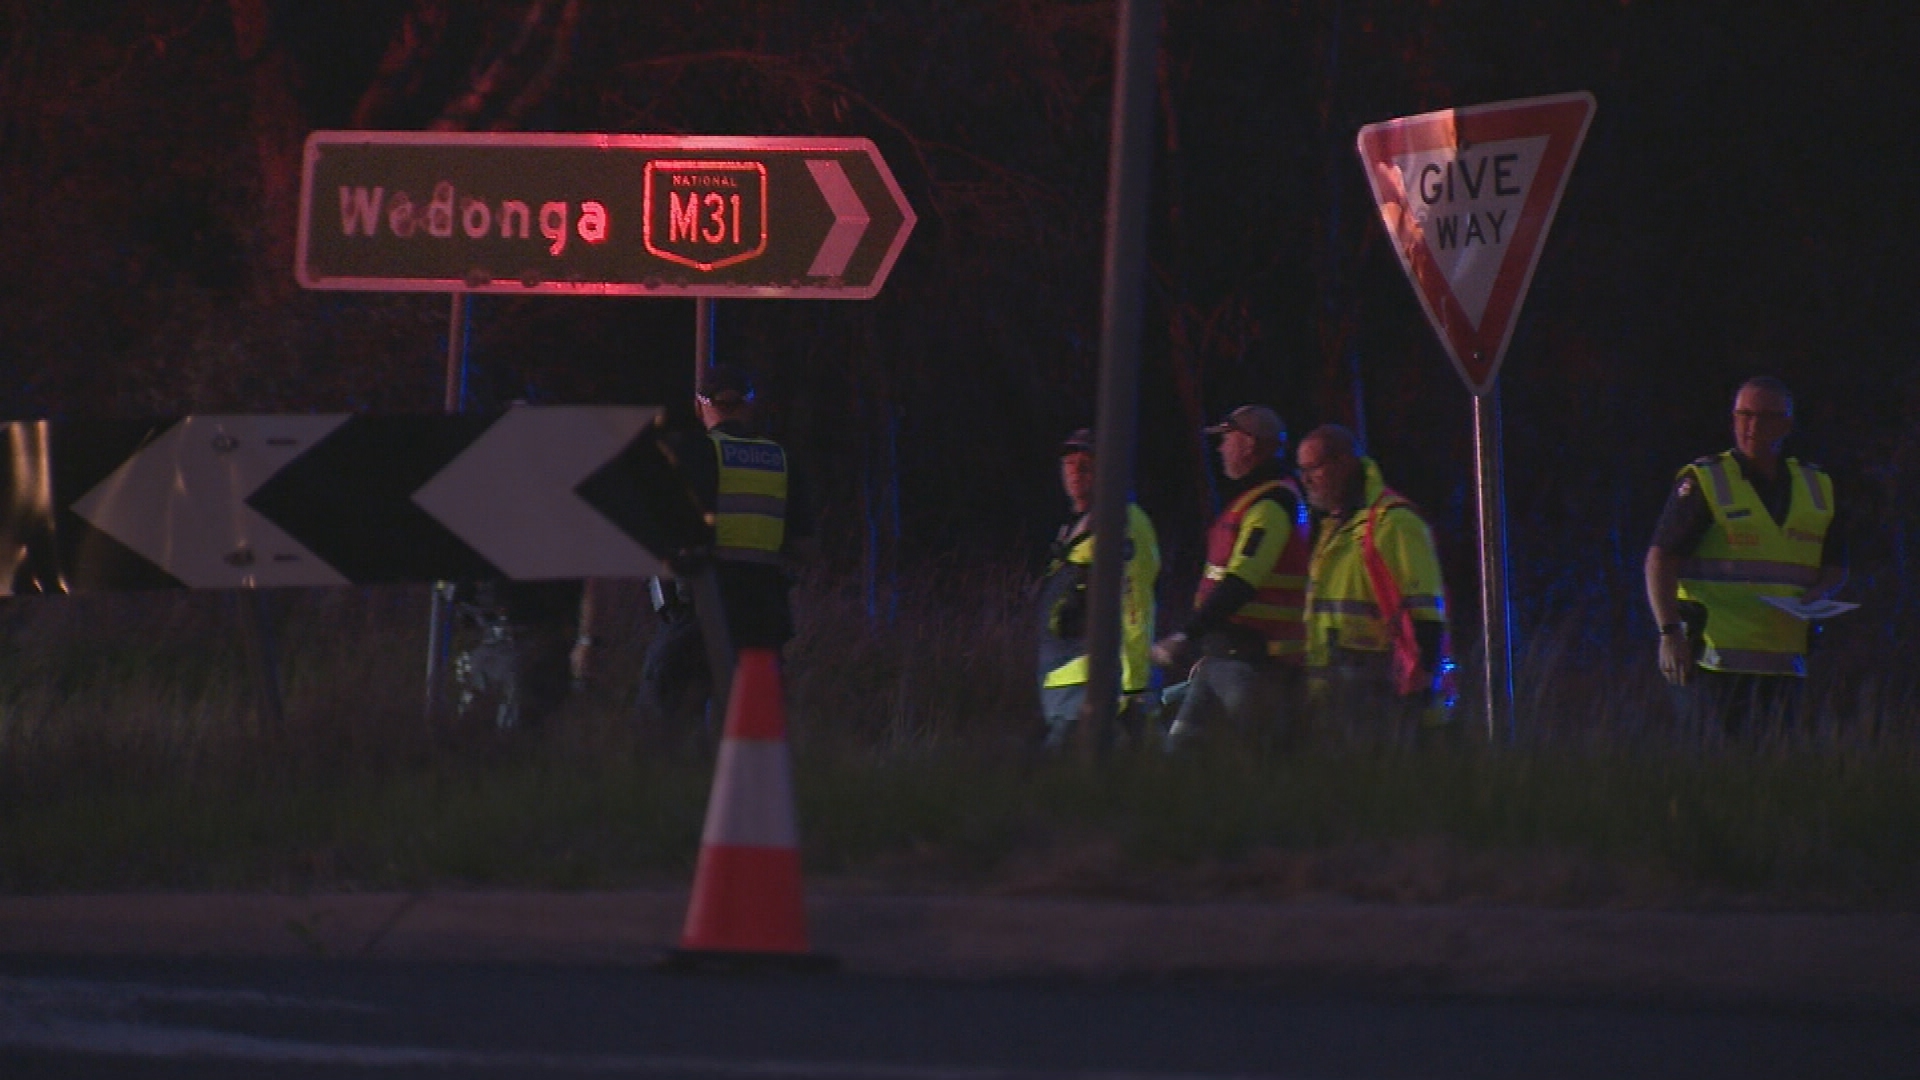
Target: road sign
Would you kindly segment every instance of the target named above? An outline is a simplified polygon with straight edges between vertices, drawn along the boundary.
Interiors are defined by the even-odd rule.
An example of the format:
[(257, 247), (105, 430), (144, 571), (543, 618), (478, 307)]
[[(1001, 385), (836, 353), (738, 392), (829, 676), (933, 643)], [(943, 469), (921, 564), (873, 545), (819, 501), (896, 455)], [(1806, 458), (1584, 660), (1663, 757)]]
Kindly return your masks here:
[(38, 455), (15, 455), (15, 504), (4, 546), (17, 564), (30, 563), (44, 583), (56, 576), (72, 591), (182, 585), (199, 588), (307, 586), (501, 578), (527, 581), (587, 577), (642, 577), (663, 573), (660, 557), (699, 543), (710, 534), (697, 506), (654, 441), (658, 408), (599, 406), (517, 407), (495, 416), (211, 415), (142, 423), (46, 422), (6, 425), (11, 445), (41, 447)]
[(878, 293), (917, 219), (872, 141), (858, 138), (658, 136), (575, 134), (320, 131), (307, 139), (295, 276), (307, 288), (391, 291), (489, 292), (768, 298), (870, 298)]
[(1492, 387), (1551, 222), (1596, 106), (1591, 94), (1581, 92), (1440, 111), (1368, 125), (1358, 132), (1358, 151), (1389, 236), (1422, 305), (1461, 377), (1477, 397)]

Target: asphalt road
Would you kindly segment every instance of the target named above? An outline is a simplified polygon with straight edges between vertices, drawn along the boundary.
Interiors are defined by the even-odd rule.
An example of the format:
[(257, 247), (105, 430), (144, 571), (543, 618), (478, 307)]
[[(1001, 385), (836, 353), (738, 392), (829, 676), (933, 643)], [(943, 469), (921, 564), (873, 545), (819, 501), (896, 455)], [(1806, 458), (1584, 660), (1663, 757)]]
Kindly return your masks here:
[(1920, 1018), (1901, 1012), (1738, 1006), (1707, 1007), (1315, 991), (1249, 977), (941, 979), (854, 975), (672, 976), (633, 966), (411, 963), (280, 958), (225, 959), (0, 958), (0, 1074), (9, 1077), (525, 1077), (852, 1078), (856, 1080), (1009, 1080), (1055, 1076), (1155, 1080), (1178, 1077), (1429, 1078), (1908, 1077), (1920, 1072)]

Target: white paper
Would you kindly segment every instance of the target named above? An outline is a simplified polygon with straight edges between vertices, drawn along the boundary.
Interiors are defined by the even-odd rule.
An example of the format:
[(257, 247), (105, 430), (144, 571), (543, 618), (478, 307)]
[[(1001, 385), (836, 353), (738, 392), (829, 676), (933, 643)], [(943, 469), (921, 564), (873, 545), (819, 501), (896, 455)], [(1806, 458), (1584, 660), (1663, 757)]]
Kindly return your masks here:
[(1859, 604), (1839, 601), (1828, 598), (1811, 603), (1806, 602), (1797, 597), (1766, 596), (1762, 598), (1768, 603), (1797, 618), (1804, 620), (1814, 620), (1833, 617), (1857, 609)]

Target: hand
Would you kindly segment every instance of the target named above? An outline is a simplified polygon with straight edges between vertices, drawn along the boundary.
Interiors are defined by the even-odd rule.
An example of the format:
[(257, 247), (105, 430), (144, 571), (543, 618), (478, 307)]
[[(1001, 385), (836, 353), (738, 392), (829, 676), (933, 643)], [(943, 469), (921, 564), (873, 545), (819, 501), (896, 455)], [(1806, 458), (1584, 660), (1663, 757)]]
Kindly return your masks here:
[(1689, 638), (1683, 633), (1661, 634), (1659, 648), (1659, 665), (1662, 676), (1672, 685), (1681, 686), (1686, 685), (1689, 673), (1694, 664), (1693, 647)]
[(1171, 670), (1184, 668), (1188, 649), (1188, 637), (1183, 633), (1176, 633), (1163, 638), (1154, 644), (1150, 651), (1152, 662), (1157, 666)]
[(591, 672), (591, 660), (594, 643), (590, 638), (581, 638), (576, 640), (569, 657), (569, 667), (571, 678), (576, 689), (584, 688), (589, 680)]
[(1432, 702), (1437, 695), (1437, 680), (1436, 673), (1429, 669), (1422, 669), (1413, 673), (1409, 683), (1413, 688), (1400, 696), (1404, 702), (1423, 705)]

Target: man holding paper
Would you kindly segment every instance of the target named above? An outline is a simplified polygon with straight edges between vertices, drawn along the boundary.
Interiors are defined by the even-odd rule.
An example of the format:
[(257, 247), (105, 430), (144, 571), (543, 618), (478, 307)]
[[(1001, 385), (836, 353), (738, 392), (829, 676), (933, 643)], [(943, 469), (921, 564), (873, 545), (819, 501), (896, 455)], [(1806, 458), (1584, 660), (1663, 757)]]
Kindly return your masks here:
[(1734, 449), (1699, 459), (1679, 471), (1644, 562), (1648, 600), (1660, 634), (1659, 664), (1684, 718), (1700, 727), (1717, 722), (1733, 738), (1765, 722), (1793, 726), (1805, 673), (1810, 620), (1848, 609), (1830, 598), (1848, 579), (1842, 529), (1833, 527), (1838, 511), (1832, 479), (1819, 467), (1783, 456), (1780, 447), (1793, 428), (1793, 396), (1780, 380), (1763, 376), (1748, 379), (1737, 392), (1733, 411)]

